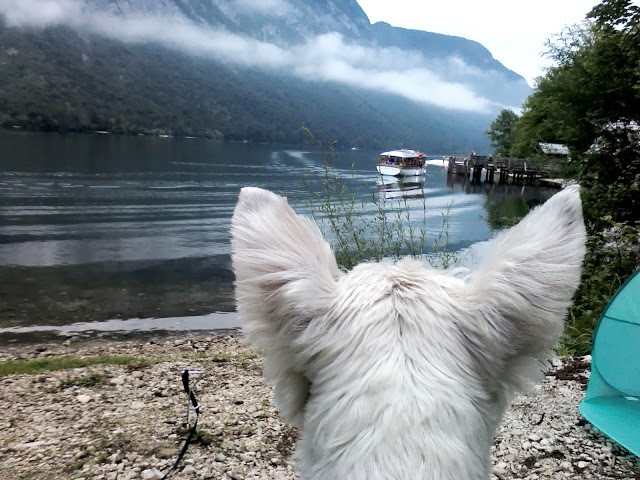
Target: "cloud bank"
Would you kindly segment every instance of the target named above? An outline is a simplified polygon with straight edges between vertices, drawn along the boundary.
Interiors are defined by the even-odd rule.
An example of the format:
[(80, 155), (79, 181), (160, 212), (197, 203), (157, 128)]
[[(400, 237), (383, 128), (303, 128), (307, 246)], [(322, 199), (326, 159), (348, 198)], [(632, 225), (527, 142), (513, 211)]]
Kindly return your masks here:
[[(398, 95), (413, 101), (445, 108), (484, 113), (496, 110), (499, 106), (478, 94), (462, 82), (445, 81), (437, 70), (430, 69), (421, 53), (393, 48), (377, 48), (361, 46), (348, 42), (338, 33), (331, 33), (309, 38), (306, 42), (285, 48), (224, 30), (197, 25), (182, 16), (116, 15), (89, 11), (83, 2), (76, 0), (0, 0), (0, 12), (9, 26), (42, 28), (48, 26), (63, 25), (82, 30), (88, 30), (109, 38), (133, 44), (150, 42), (238, 66), (262, 68), (289, 73), (297, 77), (315, 81), (336, 82), (366, 89)], [(292, 7), (283, 0), (268, 0), (269, 12), (264, 12), (259, 1), (241, 0), (242, 8), (251, 8), (255, 14), (273, 15), (274, 8), (287, 9)], [(458, 58), (452, 58), (449, 63), (467, 74), (482, 75), (480, 71), (472, 69)]]

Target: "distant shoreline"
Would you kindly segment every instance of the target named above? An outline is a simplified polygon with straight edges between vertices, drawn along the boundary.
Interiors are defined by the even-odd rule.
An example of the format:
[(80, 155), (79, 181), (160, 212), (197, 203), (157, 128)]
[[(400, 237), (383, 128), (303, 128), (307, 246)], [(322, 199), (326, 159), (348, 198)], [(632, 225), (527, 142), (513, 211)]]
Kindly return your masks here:
[[(52, 135), (89, 135), (110, 137), (145, 137), (163, 139), (207, 140), (220, 143), (262, 145), (271, 145), (281, 147), (291, 147), (311, 149), (316, 149), (317, 147), (308, 143), (289, 143), (267, 142), (254, 141), (241, 139), (228, 139), (224, 138), (220, 139), (210, 137), (181, 135), (160, 134), (142, 133), (129, 133), (91, 130), (73, 131), (69, 130), (65, 131), (56, 130), (58, 131), (35, 130), (24, 128), (9, 128), (0, 126), (0, 134), (7, 133), (39, 134)], [(353, 151), (353, 147), (349, 145), (335, 145), (335, 152), (342, 152)], [(359, 147), (355, 149), (366, 152), (376, 152), (380, 151), (380, 147)], [(433, 153), (427, 153), (428, 157), (442, 158), (445, 154)]]
[(173, 317), (116, 319), (102, 321), (90, 321), (59, 325), (33, 325), (8, 327), (0, 328), (0, 339), (4, 344), (34, 345), (44, 343), (59, 343), (67, 340), (82, 341), (101, 341), (105, 340), (114, 341), (135, 340), (139, 341), (156, 337), (166, 337), (207, 334), (223, 334), (227, 332), (236, 332), (240, 330), (240, 322), (237, 312), (213, 312), (208, 314), (200, 315)]

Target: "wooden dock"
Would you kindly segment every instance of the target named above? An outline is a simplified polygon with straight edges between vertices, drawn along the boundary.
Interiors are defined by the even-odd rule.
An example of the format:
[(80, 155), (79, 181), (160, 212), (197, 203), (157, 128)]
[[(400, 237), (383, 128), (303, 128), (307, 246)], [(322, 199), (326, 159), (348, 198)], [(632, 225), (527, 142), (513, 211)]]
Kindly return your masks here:
[(452, 174), (462, 174), (471, 179), (472, 183), (481, 183), (484, 171), (484, 182), (493, 183), (497, 171), (499, 183), (508, 183), (510, 177), (515, 184), (531, 183), (542, 180), (549, 180), (549, 183), (557, 184), (554, 179), (548, 178), (559, 172), (562, 166), (560, 161), (552, 160), (546, 161), (530, 159), (508, 158), (474, 155), (462, 158), (455, 156), (448, 157), (447, 173)]

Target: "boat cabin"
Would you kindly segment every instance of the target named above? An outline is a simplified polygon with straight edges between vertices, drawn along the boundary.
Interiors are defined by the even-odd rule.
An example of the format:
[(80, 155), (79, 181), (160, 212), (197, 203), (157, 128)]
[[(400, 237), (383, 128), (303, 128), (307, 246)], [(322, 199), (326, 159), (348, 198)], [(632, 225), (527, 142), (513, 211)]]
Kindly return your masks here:
[(405, 167), (420, 167), (424, 166), (425, 162), (424, 154), (413, 150), (404, 149), (400, 150), (397, 150), (380, 153), (379, 164), (392, 166)]

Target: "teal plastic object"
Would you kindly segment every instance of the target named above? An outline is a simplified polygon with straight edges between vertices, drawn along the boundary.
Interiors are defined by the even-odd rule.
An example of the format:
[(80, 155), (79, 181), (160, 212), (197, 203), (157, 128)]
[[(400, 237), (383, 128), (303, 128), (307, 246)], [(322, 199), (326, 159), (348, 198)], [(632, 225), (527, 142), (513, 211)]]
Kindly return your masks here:
[(591, 373), (585, 398), (580, 404), (579, 409), (583, 416), (599, 430), (640, 458), (640, 270), (637, 270), (620, 288), (606, 307), (596, 329), (593, 340)]

